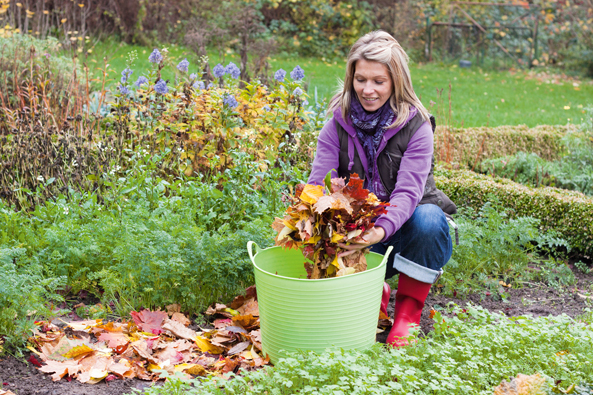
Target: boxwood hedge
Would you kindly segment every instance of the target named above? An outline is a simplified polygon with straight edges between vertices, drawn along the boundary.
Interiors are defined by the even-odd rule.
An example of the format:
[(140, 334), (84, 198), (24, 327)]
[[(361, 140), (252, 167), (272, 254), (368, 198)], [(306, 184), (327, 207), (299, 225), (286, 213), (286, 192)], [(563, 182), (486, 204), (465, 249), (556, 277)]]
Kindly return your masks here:
[(570, 128), (574, 128), (574, 125), (560, 126), (541, 125), (534, 128), (529, 128), (525, 125), (517, 126), (502, 126), (493, 128), (485, 127), (458, 129), (438, 126), (435, 135), (435, 155), (437, 160), (449, 163), (458, 167), (472, 169), (479, 163), (484, 160), (515, 154), (520, 151), (536, 153), (540, 157), (548, 161), (556, 160), (565, 154), (566, 149), (560, 140)]
[(525, 186), (506, 179), (482, 175), (466, 170), (448, 170), (438, 169), (435, 175), (437, 187), (442, 190), (459, 206), (482, 207), (485, 202), (495, 199), (503, 203), (511, 216), (517, 217), (524, 216), (529, 216), (540, 219), (542, 230), (553, 229), (561, 233), (570, 243), (571, 247), (582, 253), (587, 257), (593, 257), (593, 199), (579, 192), (569, 191), (551, 187), (535, 188)]

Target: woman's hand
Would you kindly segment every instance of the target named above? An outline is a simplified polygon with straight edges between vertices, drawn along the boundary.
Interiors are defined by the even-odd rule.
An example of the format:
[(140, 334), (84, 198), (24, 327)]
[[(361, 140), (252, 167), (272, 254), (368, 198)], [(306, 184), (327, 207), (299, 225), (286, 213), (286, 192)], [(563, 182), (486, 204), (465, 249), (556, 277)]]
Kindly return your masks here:
[(375, 226), (362, 234), (361, 237), (363, 240), (356, 242), (348, 244), (344, 243), (338, 243), (338, 246), (343, 249), (348, 250), (337, 255), (340, 257), (342, 257), (350, 255), (359, 250), (370, 247), (370, 246), (382, 241), (385, 236), (385, 232), (383, 228)]

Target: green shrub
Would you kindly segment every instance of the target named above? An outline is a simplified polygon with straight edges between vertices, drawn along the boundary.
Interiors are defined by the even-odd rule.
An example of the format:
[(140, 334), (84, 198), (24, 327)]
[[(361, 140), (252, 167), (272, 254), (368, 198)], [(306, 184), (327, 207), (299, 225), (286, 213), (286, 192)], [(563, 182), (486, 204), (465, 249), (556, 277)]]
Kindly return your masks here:
[[(55, 291), (65, 283), (65, 277), (46, 277), (43, 273), (43, 267), (40, 261), (34, 257), (28, 257), (26, 248), (6, 248), (0, 247), (0, 340), (4, 339), (7, 347), (11, 349), (23, 346), (30, 335), (31, 330), (35, 327), (34, 322), (37, 317), (47, 318), (54, 316), (52, 301), (59, 301), (60, 297)], [(0, 355), (2, 352), (2, 347), (0, 347)]]
[(585, 111), (586, 116), (584, 121), (577, 131), (569, 130), (561, 139), (565, 154), (561, 157), (553, 161), (543, 159), (537, 154), (532, 152), (528, 154), (521, 151), (514, 155), (493, 159), (487, 159), (479, 165), (480, 172), (512, 179), (523, 184), (537, 187), (541, 185), (550, 186), (583, 192), (588, 195), (593, 195), (593, 107), (589, 107)]
[[(543, 249), (546, 254), (551, 247), (562, 247), (569, 249), (568, 244), (553, 233), (543, 234), (538, 228), (540, 220), (530, 217), (521, 217), (510, 219), (502, 207), (495, 207), (489, 201), (479, 210), (463, 209), (454, 217), (459, 229), (459, 245), (454, 246), (452, 256), (440, 281), (447, 293), (455, 292), (459, 295), (466, 295), (481, 289), (487, 289), (504, 297), (504, 288), (500, 287), (499, 280), (514, 287), (521, 287), (522, 281), (531, 281), (536, 279), (555, 286), (561, 281), (567, 285), (573, 284), (575, 279), (569, 269), (569, 274), (564, 274), (566, 265), (540, 255), (537, 248)], [(540, 270), (532, 271), (529, 267), (530, 262), (539, 262)], [(553, 273), (561, 273), (564, 275), (555, 277)], [(545, 272), (546, 276), (541, 275)]]
[(546, 380), (546, 391), (555, 387), (563, 391), (572, 385), (593, 381), (593, 352), (590, 346), (593, 336), (589, 321), (578, 322), (565, 315), (557, 317), (507, 317), (499, 313), (492, 313), (480, 307), (467, 306), (465, 310), (453, 305), (446, 316), (438, 311), (435, 315), (435, 330), (412, 346), (389, 350), (379, 343), (365, 351), (327, 351), (323, 353), (301, 352), (282, 359), (273, 367), (251, 372), (241, 372), (230, 380), (214, 377), (184, 383), (178, 378), (168, 380), (163, 386), (154, 386), (144, 391), (145, 395), (168, 394), (296, 394), (402, 394), (435, 395), (468, 394), (491, 395), (494, 387), (520, 373), (530, 375), (538, 373)]
[(567, 131), (574, 129), (574, 126), (551, 126), (543, 125), (533, 128), (529, 128), (525, 125), (518, 126), (503, 126), (492, 128), (487, 127), (450, 129), (438, 126), (435, 135), (435, 155), (437, 160), (463, 168), (474, 169), (481, 162), (487, 159), (496, 158), (514, 154), (521, 151), (534, 153), (544, 159), (549, 161), (558, 159), (567, 152), (561, 140)]
[(541, 188), (532, 188), (519, 184), (507, 179), (495, 178), (478, 174), (467, 170), (438, 170), (435, 178), (438, 188), (442, 190), (459, 206), (467, 206), (478, 210), (487, 202), (493, 200), (499, 201), (507, 208), (509, 216), (513, 218), (522, 217), (532, 217), (540, 220), (540, 230), (553, 229), (569, 242), (571, 247), (588, 256), (593, 256), (593, 199), (579, 192), (566, 191), (551, 187)]

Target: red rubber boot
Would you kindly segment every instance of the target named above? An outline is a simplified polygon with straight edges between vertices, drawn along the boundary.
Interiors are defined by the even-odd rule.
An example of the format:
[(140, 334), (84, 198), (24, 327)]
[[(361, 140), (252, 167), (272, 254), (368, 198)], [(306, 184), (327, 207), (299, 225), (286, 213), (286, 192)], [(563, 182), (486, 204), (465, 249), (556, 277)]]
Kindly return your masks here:
[(391, 290), (389, 286), (385, 281), (384, 283), (380, 311), (384, 313), (387, 318), (388, 316), (387, 312), (387, 308), (390, 298)]
[(400, 272), (396, 297), (394, 323), (387, 338), (386, 343), (395, 347), (407, 346), (409, 343), (408, 339), (410, 323), (419, 326), (422, 311), (426, 299), (431, 288), (432, 284), (424, 283), (414, 279)]

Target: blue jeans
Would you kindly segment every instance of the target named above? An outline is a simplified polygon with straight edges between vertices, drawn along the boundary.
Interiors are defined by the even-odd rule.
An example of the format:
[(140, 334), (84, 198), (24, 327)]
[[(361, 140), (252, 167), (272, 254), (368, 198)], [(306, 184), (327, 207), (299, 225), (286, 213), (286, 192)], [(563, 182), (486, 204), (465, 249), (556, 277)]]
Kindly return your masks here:
[(389, 278), (401, 272), (419, 281), (432, 284), (436, 282), (442, 273), (442, 268), (448, 261), (452, 254), (452, 243), (449, 231), (449, 226), (445, 215), (438, 205), (426, 204), (416, 207), (413, 214), (391, 238), (384, 242), (377, 243), (371, 247), (371, 251), (381, 254), (384, 254), (389, 246), (393, 246), (393, 250), (388, 259), (385, 279)]

